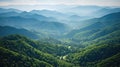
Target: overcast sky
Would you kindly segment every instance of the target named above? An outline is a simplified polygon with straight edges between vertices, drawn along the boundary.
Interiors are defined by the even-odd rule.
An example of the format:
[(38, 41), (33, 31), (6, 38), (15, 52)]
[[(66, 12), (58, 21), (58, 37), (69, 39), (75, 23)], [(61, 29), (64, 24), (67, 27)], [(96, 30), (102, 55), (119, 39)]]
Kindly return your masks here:
[(0, 6), (4, 6), (15, 5), (57, 5), (61, 4), (70, 5), (92, 5), (105, 6), (120, 6), (120, 0), (0, 0)]

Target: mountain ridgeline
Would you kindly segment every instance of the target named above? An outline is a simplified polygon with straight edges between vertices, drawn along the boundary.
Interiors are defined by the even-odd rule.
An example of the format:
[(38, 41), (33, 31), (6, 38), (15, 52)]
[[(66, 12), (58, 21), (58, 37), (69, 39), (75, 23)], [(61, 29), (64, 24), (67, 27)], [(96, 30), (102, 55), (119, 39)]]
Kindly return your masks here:
[(73, 7), (61, 10), (60, 11), (56, 10), (33, 10), (28, 12), (15, 9), (8, 9), (0, 8), (0, 66), (3, 67), (120, 67), (120, 8), (101, 7), (97, 6), (76, 6), (78, 7)]

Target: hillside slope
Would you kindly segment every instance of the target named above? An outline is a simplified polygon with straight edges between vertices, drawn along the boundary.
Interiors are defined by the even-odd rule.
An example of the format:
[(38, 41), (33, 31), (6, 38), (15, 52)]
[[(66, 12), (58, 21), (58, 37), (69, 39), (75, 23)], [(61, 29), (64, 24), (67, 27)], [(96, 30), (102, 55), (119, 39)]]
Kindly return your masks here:
[[(5, 57), (2, 56), (7, 55), (5, 56), (9, 58), (6, 58), (8, 61), (7, 60), (8, 64), (10, 64), (9, 60), (12, 58), (16, 57), (16, 58), (19, 58), (19, 54), (20, 56), (21, 54), (20, 59), (23, 59), (23, 60), (14, 60), (16, 59), (10, 60), (14, 62), (15, 61), (19, 62), (15, 64), (17, 64), (17, 66), (21, 65), (18, 63), (21, 62), (19, 61), (24, 62), (22, 61), (25, 60), (27, 61), (27, 58), (33, 58), (33, 61), (38, 62), (35, 64), (39, 63), (43, 63), (39, 61), (43, 61), (45, 63), (42, 65), (46, 64), (48, 64), (44, 66), (50, 66), (59, 67), (63, 66), (61, 67), (69, 67), (73, 66), (71, 64), (64, 61), (58, 59), (53, 56), (53, 55), (46, 53), (43, 52), (38, 49), (37, 50), (34, 46), (30, 45), (28, 41), (30, 40), (25, 37), (18, 35), (11, 35), (9, 36), (5, 36), (7, 37), (0, 38), (0, 46), (2, 50), (1, 49), (2, 55), (1, 53), (0, 57), (4, 57), (0, 60), (2, 61), (3, 60), (4, 62)], [(2, 65), (6, 65), (7, 63), (5, 63)], [(38, 65), (41, 67), (42, 64)], [(31, 44), (34, 44), (32, 41)], [(11, 56), (12, 54), (13, 56), (13, 57)], [(29, 59), (30, 61), (32, 60), (30, 59)], [(11, 58), (8, 57), (10, 56)], [(23, 64), (25, 63), (20, 63)], [(11, 51), (8, 51), (9, 50)], [(16, 55), (17, 53), (17, 56)], [(23, 57), (24, 56), (26, 57)]]

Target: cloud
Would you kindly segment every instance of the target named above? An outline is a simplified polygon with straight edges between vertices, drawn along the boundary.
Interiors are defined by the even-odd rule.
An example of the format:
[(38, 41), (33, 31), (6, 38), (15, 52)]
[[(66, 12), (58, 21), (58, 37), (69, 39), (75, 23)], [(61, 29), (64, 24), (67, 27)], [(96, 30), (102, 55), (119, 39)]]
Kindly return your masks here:
[(7, 2), (5, 1), (14, 1), (12, 0), (0, 0), (0, 1), (4, 2), (3, 1)]
[(71, 5), (93, 5), (106, 6), (120, 6), (120, 0), (0, 0), (0, 6), (4, 6), (13, 5), (56, 5), (60, 4)]

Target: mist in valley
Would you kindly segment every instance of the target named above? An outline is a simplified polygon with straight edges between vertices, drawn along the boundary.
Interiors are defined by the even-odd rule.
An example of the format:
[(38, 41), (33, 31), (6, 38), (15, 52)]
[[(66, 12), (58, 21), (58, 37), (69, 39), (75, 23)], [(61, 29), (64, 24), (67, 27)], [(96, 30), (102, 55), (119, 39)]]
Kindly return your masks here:
[(74, 1), (73, 0), (69, 1), (68, 0), (64, 1), (55, 0), (51, 1), (45, 0), (46, 1), (40, 0), (41, 1), (33, 0), (20, 1), (14, 0), (4, 0), (6, 1), (1, 0), (0, 3), (0, 60), (0, 66), (5, 67), (31, 67), (29, 66), (36, 67), (119, 67), (120, 65), (120, 13), (120, 9), (119, 5), (120, 1), (116, 0), (114, 1), (112, 0), (108, 1), (110, 2), (93, 0), (81, 1), (80, 0)]

